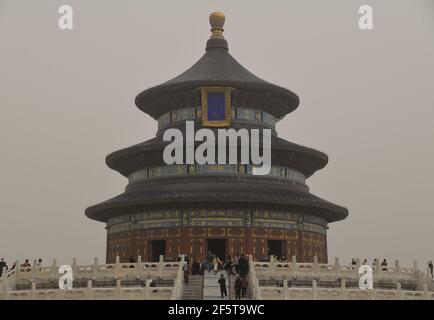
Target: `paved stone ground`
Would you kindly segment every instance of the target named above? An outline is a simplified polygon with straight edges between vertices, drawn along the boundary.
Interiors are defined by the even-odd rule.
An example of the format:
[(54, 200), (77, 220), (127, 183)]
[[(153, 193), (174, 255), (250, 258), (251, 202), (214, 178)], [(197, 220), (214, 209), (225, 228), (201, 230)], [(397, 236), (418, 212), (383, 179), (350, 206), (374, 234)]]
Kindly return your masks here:
[[(204, 277), (203, 296), (203, 300), (230, 300), (230, 289), (229, 280), (226, 271), (219, 271), (216, 273), (213, 271), (209, 272), (205, 270)], [(226, 279), (226, 284), (228, 296), (223, 298), (221, 298), (220, 290), (220, 286), (218, 281), (222, 274), (223, 274)]]

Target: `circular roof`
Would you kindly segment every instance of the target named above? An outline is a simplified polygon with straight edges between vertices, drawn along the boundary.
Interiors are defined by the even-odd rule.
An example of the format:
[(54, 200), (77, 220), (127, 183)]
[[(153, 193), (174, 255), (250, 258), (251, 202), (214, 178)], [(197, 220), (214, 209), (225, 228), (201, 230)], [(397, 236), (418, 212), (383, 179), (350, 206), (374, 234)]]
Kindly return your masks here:
[(200, 106), (200, 93), (197, 89), (203, 86), (221, 86), (234, 88), (232, 95), (232, 104), (243, 105), (257, 108), (268, 112), (279, 118), (295, 110), (299, 104), (299, 99), (296, 94), (282, 87), (270, 83), (256, 76), (240, 64), (229, 54), (227, 41), (222, 36), (224, 19), (214, 13), (210, 16), (212, 36), (207, 42), (206, 52), (196, 63), (183, 73), (164, 83), (145, 90), (137, 96), (135, 102), (139, 109), (155, 118), (166, 112), (180, 108)]

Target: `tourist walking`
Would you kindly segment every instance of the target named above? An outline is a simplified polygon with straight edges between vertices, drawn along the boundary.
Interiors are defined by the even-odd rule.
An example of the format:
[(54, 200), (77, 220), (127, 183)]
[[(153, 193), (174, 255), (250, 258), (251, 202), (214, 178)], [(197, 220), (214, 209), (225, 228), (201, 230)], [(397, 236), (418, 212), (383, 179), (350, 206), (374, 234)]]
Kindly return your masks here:
[[(8, 267), (5, 261), (4, 262), (4, 258), (1, 258), (0, 263), (0, 278), (2, 275), (3, 271), (7, 272)], [(6, 268), (6, 270), (3, 269)]]
[(219, 264), (217, 258), (217, 257), (215, 254), (213, 259), (212, 262), (213, 269), (215, 274), (218, 272), (218, 268)]
[(223, 274), (221, 274), (221, 276), (219, 280), (218, 281), (218, 282), (220, 286), (221, 298), (224, 298), (224, 296), (227, 296), (226, 281), (226, 279), (225, 279)]
[(246, 277), (242, 278), (241, 279), (241, 293), (243, 298), (245, 297), (247, 292), (248, 282), (246, 278)]
[(184, 274), (184, 283), (187, 284), (189, 283), (190, 267), (188, 262), (184, 262), (183, 270)]
[(226, 255), (226, 257), (223, 267), (228, 273), (231, 273), (232, 265), (232, 259), (230, 255)]
[(43, 259), (39, 258), (36, 264), (36, 266), (39, 271), (42, 270), (42, 260)]
[(434, 266), (432, 261), (429, 261), (428, 263), (428, 267), (430, 271), (432, 279), (433, 278), (434, 278), (433, 272)]
[(244, 255), (241, 255), (240, 259), (239, 260), (239, 273), (241, 278), (245, 277), (247, 275), (248, 269), (248, 262)]
[(20, 265), (20, 267), (27, 268), (29, 268), (26, 270), (30, 270), (31, 266), (31, 263), (30, 265), (28, 258), (27, 260), (26, 258), (24, 263)]
[(200, 274), (200, 257), (201, 256), (197, 255), (193, 262), (192, 269), (192, 275), (195, 275)]
[(210, 250), (209, 250), (206, 258), (207, 262), (207, 266), (208, 272), (212, 272), (211, 271), (213, 267), (213, 260), (214, 256)]
[(387, 259), (384, 259), (381, 264), (382, 270), (383, 271), (387, 271), (387, 268), (388, 264), (386, 260)]
[(235, 282), (235, 296), (236, 296), (235, 300), (241, 300), (241, 292), (242, 288), (241, 279), (239, 275), (237, 275)]
[(233, 264), (235, 268), (235, 273), (238, 274), (239, 272), (239, 262), (240, 256), (238, 253), (234, 258)]
[(219, 256), (216, 256), (218, 265), (218, 270), (222, 270), (223, 268), (223, 262), (224, 261), (220, 260)]

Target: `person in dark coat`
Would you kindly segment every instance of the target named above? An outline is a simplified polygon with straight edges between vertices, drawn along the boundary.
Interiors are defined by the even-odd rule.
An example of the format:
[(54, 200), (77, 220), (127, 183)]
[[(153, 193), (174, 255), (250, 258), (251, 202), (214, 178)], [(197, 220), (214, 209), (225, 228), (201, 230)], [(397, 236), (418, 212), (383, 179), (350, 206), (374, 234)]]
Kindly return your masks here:
[(241, 278), (237, 275), (235, 282), (235, 292), (236, 296), (235, 300), (241, 300), (241, 291), (242, 289)]
[(434, 266), (432, 261), (429, 261), (428, 263), (428, 267), (430, 271), (432, 279), (433, 277), (434, 279), (433, 272)]
[(248, 282), (246, 278), (244, 277), (245, 278), (241, 278), (241, 292), (243, 299), (246, 295), (248, 284)]
[(189, 283), (190, 267), (188, 262), (186, 261), (185, 260), (183, 268), (184, 276), (184, 281), (187, 285)]
[(0, 278), (2, 275), (4, 270), (2, 269), (6, 268), (5, 272), (7, 271), (8, 267), (5, 261), (4, 262), (4, 258), (1, 258), (0, 263)]
[(239, 258), (239, 263), (240, 277), (242, 278), (246, 276), (248, 272), (248, 262), (244, 255), (241, 255), (240, 260)]
[(221, 276), (219, 280), (218, 279), (219, 286), (220, 284), (221, 298), (223, 298), (225, 296), (227, 296), (226, 281), (226, 279), (225, 279), (223, 274), (221, 274)]
[(388, 260), (384, 259), (381, 264), (381, 265), (383, 268), (382, 269), (383, 271), (387, 271), (388, 270), (387, 267), (388, 266), (387, 261)]

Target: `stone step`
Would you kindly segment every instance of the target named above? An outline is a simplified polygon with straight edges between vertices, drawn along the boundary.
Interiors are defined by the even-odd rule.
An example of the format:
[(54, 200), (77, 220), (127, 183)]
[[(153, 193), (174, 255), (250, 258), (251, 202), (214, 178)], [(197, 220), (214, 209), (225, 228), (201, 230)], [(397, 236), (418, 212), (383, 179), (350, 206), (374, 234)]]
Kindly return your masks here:
[(229, 300), (229, 297), (220, 298), (222, 297), (219, 295), (217, 296), (207, 296), (205, 297), (204, 295), (203, 300)]
[(182, 300), (202, 300), (203, 290), (203, 276), (199, 275), (194, 275), (189, 277), (189, 281), (186, 285), (185, 283), (182, 295)]
[(201, 292), (197, 293), (183, 293), (182, 297), (183, 296), (184, 297), (200, 297), (202, 296)]

